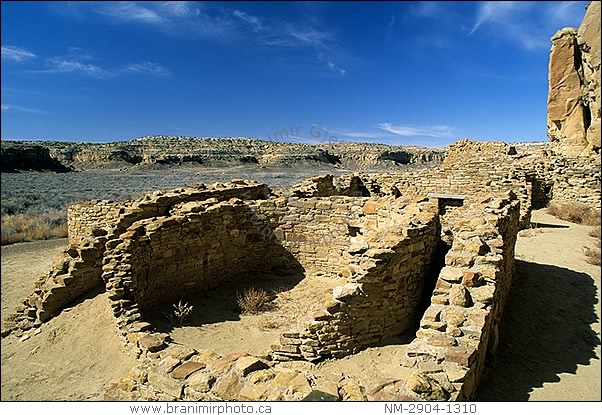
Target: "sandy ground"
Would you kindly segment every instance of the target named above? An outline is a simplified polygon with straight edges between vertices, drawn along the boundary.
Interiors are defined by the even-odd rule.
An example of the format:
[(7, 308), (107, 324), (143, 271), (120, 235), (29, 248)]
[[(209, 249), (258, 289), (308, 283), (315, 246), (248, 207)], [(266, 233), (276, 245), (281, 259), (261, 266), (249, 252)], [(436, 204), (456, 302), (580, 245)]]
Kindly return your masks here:
[[(15, 400), (69, 400), (74, 401), (102, 399), (102, 386), (117, 381), (128, 372), (136, 362), (127, 356), (117, 336), (116, 328), (106, 294), (101, 294), (85, 300), (71, 309), (65, 311), (41, 327), (41, 332), (26, 341), (20, 342), (13, 335), (1, 340), (1, 396), (2, 401)], [(11, 311), (28, 295), (34, 282), (49, 269), (55, 257), (67, 244), (66, 239), (16, 244), (2, 247), (2, 316), (7, 310)]]
[[(517, 244), (517, 272), (502, 331), (498, 356), (479, 393), (478, 400), (511, 401), (540, 400), (600, 400), (600, 267), (586, 264), (582, 247), (593, 244), (593, 239), (587, 235), (590, 228), (563, 222), (538, 210), (532, 219), (542, 227), (522, 232)], [(1, 400), (75, 400), (100, 399), (102, 387), (126, 374), (135, 362), (124, 353), (117, 336), (106, 295), (100, 294), (83, 301), (42, 326), (41, 333), (21, 343), (12, 335), (2, 340)], [(322, 299), (316, 294), (329, 287), (309, 284), (304, 280), (279, 291), (277, 298), (279, 310), (257, 316), (240, 316), (236, 310), (236, 288), (230, 287), (194, 300), (195, 310), (187, 324), (170, 332), (176, 340), (198, 348), (208, 348), (223, 353), (244, 350), (264, 351), (282, 330), (293, 326)], [(19, 244), (2, 247), (2, 312), (11, 311), (29, 292), (36, 279), (49, 269), (54, 258), (66, 244), (66, 239)], [(358, 355), (321, 365), (322, 370), (344, 372), (359, 379), (400, 376), (399, 367), (390, 362), (403, 360), (403, 344), (368, 349)], [(266, 287), (276, 287), (283, 282), (265, 281)], [(299, 299), (313, 299), (299, 306)], [(205, 322), (202, 328), (192, 326), (198, 322)]]
[(539, 228), (521, 232), (516, 249), (517, 264), (512, 293), (507, 304), (495, 368), (491, 372), (487, 380), (480, 388), (479, 400), (508, 401), (563, 401), (601, 401), (601, 357), (600, 336), (601, 306), (600, 302), (601, 284), (601, 267), (585, 263), (583, 246), (594, 247), (594, 238), (587, 235), (591, 228), (562, 221), (542, 211), (534, 211), (532, 221), (541, 224)]

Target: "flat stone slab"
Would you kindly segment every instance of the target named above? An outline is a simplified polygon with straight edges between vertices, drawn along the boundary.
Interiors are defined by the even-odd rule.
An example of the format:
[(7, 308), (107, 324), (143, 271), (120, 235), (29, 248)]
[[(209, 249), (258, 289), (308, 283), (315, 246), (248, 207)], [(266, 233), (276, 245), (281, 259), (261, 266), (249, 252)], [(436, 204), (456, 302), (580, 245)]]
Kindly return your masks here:
[(186, 379), (190, 375), (195, 372), (206, 367), (205, 363), (201, 363), (192, 361), (189, 361), (182, 364), (173, 370), (170, 374), (175, 379)]

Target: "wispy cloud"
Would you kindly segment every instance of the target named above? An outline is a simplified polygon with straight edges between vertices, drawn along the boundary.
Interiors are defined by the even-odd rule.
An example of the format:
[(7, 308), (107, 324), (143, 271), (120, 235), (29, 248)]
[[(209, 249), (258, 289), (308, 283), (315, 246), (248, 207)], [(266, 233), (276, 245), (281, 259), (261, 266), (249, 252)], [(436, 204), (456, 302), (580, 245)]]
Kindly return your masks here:
[(14, 46), (4, 45), (1, 48), (1, 59), (5, 60), (17, 62), (22, 62), (37, 57), (34, 53), (26, 49)]
[(136, 63), (128, 65), (125, 70), (126, 72), (142, 74), (157, 77), (167, 77), (171, 75), (170, 71), (165, 67), (153, 62), (144, 62), (140, 63)]
[(242, 42), (251, 42), (262, 47), (307, 49), (323, 56), (319, 61), (326, 69), (342, 76), (347, 72), (337, 62), (336, 58), (338, 49), (335, 44), (335, 37), (330, 31), (322, 29), (315, 19), (308, 18), (301, 22), (297, 21), (275, 20), (253, 14), (239, 8), (228, 8), (227, 5), (206, 3), (180, 1), (148, 2), (121, 1), (119, 2), (81, 2), (71, 7), (79, 9), (77, 15), (102, 16), (108, 21), (117, 24), (132, 24), (143, 25), (170, 36), (190, 37), (232, 45), (238, 45)]
[(346, 70), (341, 68), (337, 66), (330, 60), (326, 58), (324, 52), (320, 52), (319, 56), (318, 54), (318, 59), (322, 62), (324, 62), (330, 70), (336, 73), (341, 76), (343, 76), (346, 74)]
[(497, 1), (467, 2), (465, 7), (460, 12), (453, 2), (427, 1), (417, 3), (410, 9), (415, 16), (435, 20), (448, 31), (446, 38), (439, 38), (435, 36), (432, 40), (428, 40), (433, 35), (427, 34), (427, 40), (433, 46), (447, 48), (464, 39), (478, 36), (485, 37), (492, 41), (501, 40), (512, 43), (526, 50), (549, 49), (551, 35), (561, 27), (578, 25), (583, 15), (584, 1)]
[(233, 10), (233, 16), (234, 16), (249, 25), (250, 29), (254, 32), (260, 32), (266, 30), (266, 28), (263, 23), (263, 19), (256, 16), (251, 15), (237, 9)]
[(37, 72), (54, 73), (76, 73), (95, 78), (107, 78), (115, 75), (113, 72), (106, 70), (99, 66), (94, 64), (83, 62), (79, 60), (59, 57), (54, 57), (46, 60), (47, 69), (39, 71)]
[(11, 105), (1, 104), (1, 111), (4, 112), (22, 112), (26, 113), (43, 114), (48, 114), (49, 112), (47, 111), (34, 108), (27, 107), (15, 105)]
[(454, 138), (453, 128), (445, 125), (437, 126), (424, 126), (402, 125), (394, 125), (391, 123), (379, 123), (378, 127), (383, 130), (396, 135), (410, 137), (419, 136), (439, 138)]
[(526, 49), (546, 49), (550, 47), (549, 37), (559, 28), (568, 25), (578, 20), (583, 13), (583, 2), (573, 1), (549, 2), (496, 1), (479, 2), (475, 22), (467, 34), (471, 36), (480, 31), (488, 30), (489, 35), (501, 36), (517, 44)]
[(96, 12), (124, 22), (132, 22), (156, 24), (160, 24), (165, 22), (164, 18), (152, 9), (143, 5), (138, 2), (130, 1), (120, 1), (116, 2), (103, 2), (97, 4)]

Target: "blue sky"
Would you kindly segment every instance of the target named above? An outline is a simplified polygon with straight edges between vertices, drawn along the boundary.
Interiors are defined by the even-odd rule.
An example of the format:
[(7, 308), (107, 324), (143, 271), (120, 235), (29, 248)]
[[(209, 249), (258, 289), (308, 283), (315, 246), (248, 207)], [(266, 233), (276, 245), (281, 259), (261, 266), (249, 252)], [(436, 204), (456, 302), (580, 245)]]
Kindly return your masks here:
[(107, 2), (1, 2), (2, 77), (1, 82), (1, 138), (115, 142), (147, 135), (218, 136), (241, 136), (302, 142), (339, 141), (369, 141), (405, 145), (443, 146), (465, 137), (477, 140), (546, 141), (547, 75), (551, 35), (564, 26), (577, 27), (583, 18), (586, 2)]

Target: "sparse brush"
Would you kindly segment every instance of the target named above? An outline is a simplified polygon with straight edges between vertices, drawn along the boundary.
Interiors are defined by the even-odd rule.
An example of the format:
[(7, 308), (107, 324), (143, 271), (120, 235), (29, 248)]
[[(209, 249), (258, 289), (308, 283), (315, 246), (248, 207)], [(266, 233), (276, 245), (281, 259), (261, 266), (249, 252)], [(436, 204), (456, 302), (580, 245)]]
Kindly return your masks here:
[(1, 244), (5, 245), (18, 242), (30, 241), (55, 238), (66, 238), (68, 233), (67, 228), (66, 213), (61, 210), (52, 210), (36, 215), (24, 214), (2, 215), (1, 220)]
[(600, 266), (602, 262), (601, 261), (601, 257), (602, 253), (599, 247), (597, 248), (591, 248), (585, 247), (584, 250), (586, 258), (586, 262), (590, 264)]
[(237, 295), (237, 300), (240, 311), (242, 315), (256, 314), (271, 310), (274, 306), (272, 297), (264, 290), (251, 287), (245, 290), (242, 295)]
[(589, 236), (596, 238), (599, 240), (600, 240), (602, 236), (601, 233), (602, 229), (599, 227), (595, 227), (589, 232)]
[(182, 304), (181, 299), (177, 304), (173, 304), (174, 310), (171, 314), (163, 313), (173, 326), (175, 322), (180, 326), (182, 326), (184, 322), (188, 317), (192, 311), (193, 306), (186, 303)]
[(547, 209), (548, 213), (558, 218), (569, 222), (592, 226), (599, 226), (601, 222), (601, 214), (600, 209), (593, 209), (586, 205), (578, 202), (565, 202), (567, 203), (551, 202)]

